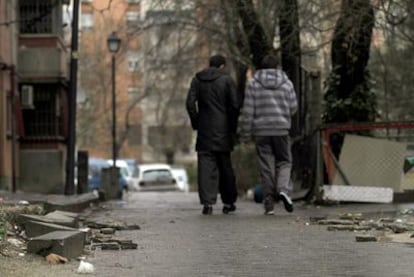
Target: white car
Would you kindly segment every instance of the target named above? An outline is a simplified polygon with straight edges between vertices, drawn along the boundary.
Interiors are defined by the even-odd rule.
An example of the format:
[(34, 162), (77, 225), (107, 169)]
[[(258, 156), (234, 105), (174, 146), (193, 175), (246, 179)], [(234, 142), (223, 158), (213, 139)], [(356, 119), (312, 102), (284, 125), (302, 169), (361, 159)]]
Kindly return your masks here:
[(184, 192), (189, 192), (188, 174), (187, 173), (186, 169), (181, 167), (172, 167), (172, 172), (177, 182), (177, 185), (180, 190)]
[(139, 191), (152, 190), (179, 190), (176, 179), (174, 177), (170, 166), (166, 164), (139, 164)]

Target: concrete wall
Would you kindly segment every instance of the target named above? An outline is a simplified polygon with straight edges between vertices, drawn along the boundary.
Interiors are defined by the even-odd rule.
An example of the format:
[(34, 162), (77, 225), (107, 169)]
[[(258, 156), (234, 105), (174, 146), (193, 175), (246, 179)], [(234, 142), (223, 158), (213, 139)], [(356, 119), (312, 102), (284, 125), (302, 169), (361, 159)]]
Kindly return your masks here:
[(28, 192), (45, 193), (62, 193), (64, 189), (65, 175), (65, 155), (63, 150), (58, 150), (41, 149), (37, 150), (21, 150), (20, 153), (20, 178), (18, 188), (20, 190)]

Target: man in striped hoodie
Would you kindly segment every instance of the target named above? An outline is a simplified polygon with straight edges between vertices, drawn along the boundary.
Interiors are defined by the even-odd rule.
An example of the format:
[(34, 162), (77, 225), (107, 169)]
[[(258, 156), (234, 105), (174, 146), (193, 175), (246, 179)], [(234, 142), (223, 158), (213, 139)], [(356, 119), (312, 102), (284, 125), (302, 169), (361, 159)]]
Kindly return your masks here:
[(291, 118), (297, 110), (297, 103), (296, 94), (292, 83), (287, 76), (279, 67), (279, 61), (274, 55), (268, 55), (263, 58), (261, 67), (254, 75), (247, 85), (244, 102), (242, 110), (241, 127), (241, 141), (247, 143), (253, 138), (255, 142), (258, 160), (260, 177), (263, 189), (265, 214), (270, 215), (274, 214), (274, 203), (280, 199), (283, 201), (285, 209), (289, 212), (293, 212), (293, 204), (289, 196), (292, 189), (291, 177), (292, 159), (290, 146), (289, 131), (291, 127)]

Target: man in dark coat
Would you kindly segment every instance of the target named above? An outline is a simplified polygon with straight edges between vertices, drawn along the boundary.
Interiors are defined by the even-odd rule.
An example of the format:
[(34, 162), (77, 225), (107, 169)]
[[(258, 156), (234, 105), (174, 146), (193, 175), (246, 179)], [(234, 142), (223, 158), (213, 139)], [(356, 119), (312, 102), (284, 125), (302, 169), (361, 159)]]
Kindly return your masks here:
[(231, 158), (231, 152), (233, 149), (237, 128), (237, 120), (240, 106), (235, 85), (231, 77), (223, 72), (226, 62), (225, 58), (220, 55), (215, 55), (210, 58), (209, 63), (209, 67), (197, 73), (193, 79), (187, 96), (186, 107), (191, 121), (192, 127), (197, 133), (196, 149), (198, 157), (198, 183), (200, 203), (203, 205), (203, 214), (212, 214), (212, 206), (216, 203), (218, 190), (220, 192), (222, 203), (223, 201), (223, 213), (227, 214), (235, 211), (236, 207), (234, 204), (237, 198), (237, 192)]

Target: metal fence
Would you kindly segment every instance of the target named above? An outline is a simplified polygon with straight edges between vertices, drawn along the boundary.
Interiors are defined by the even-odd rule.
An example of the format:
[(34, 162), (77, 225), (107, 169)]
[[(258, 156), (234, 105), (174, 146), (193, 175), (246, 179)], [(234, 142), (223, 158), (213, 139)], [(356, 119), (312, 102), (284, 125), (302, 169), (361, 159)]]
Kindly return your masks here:
[(322, 126), (317, 134), (318, 143), (317, 164), (315, 183), (318, 187), (319, 192), (321, 184), (330, 185), (335, 185), (368, 187), (391, 188), (395, 192), (403, 192), (407, 190), (414, 190), (414, 145), (414, 122), (378, 122), (374, 123), (369, 123), (334, 125), (328, 125)]

